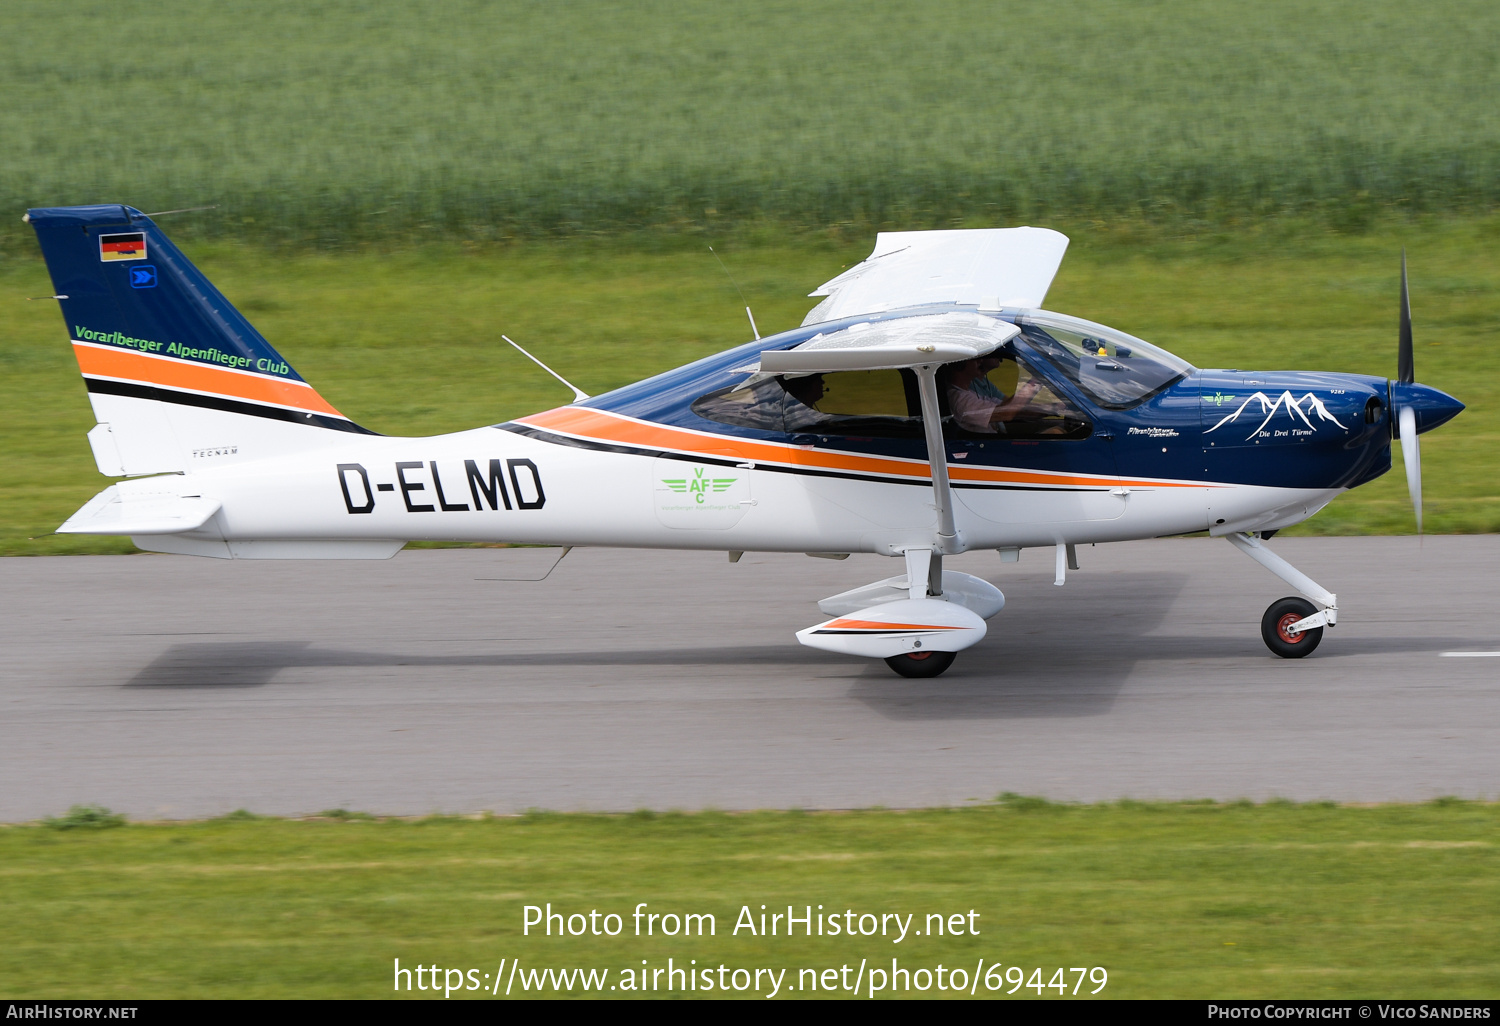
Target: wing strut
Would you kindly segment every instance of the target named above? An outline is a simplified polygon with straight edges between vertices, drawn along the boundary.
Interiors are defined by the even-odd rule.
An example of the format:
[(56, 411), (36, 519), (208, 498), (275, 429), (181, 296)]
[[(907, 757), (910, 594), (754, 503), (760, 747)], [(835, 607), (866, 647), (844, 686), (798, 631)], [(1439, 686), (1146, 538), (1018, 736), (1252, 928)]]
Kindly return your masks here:
[(930, 467), (938, 525), (934, 555), (940, 560), (941, 554), (961, 551), (955, 523), (952, 491), (949, 476), (936, 383), (937, 364), (925, 364), (914, 367), (918, 380), (925, 440)]

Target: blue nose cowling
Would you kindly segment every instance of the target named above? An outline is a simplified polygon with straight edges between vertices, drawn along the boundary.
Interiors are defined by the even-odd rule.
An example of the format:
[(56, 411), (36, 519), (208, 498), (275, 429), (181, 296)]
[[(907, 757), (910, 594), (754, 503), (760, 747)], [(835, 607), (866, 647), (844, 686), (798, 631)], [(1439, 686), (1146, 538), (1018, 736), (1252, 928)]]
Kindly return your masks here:
[(1392, 381), (1390, 385), (1390, 399), (1392, 410), (1410, 406), (1414, 411), (1416, 416), (1417, 434), (1421, 434), (1440, 426), (1453, 418), (1465, 408), (1464, 404), (1443, 392), (1425, 385)]

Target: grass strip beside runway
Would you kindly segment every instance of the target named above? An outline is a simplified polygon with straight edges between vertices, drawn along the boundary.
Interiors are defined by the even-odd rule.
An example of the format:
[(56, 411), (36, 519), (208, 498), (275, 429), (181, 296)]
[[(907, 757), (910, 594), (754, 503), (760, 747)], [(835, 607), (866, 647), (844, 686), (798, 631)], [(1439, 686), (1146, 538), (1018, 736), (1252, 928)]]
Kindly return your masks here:
[[(32, 824), (0, 829), (0, 997), (383, 997), (392, 995), (394, 961), (494, 973), (503, 957), (533, 968), (637, 969), (696, 960), (698, 966), (818, 968), (899, 963), (911, 969), (1000, 964), (1025, 968), (1106, 967), (1110, 997), (1480, 997), (1500, 988), (1493, 941), (1500, 918), (1500, 806), (1447, 800), (1421, 805), (1130, 803), (1071, 806), (1013, 797), (956, 810), (603, 816), (535, 814), (516, 818), (237, 820), (66, 829)], [(837, 937), (731, 934), (743, 905), (758, 919), (762, 904), (771, 912), (822, 905), (824, 913), (913, 913), (912, 929), (921, 929), (929, 913), (977, 913), (978, 936)], [(548, 904), (561, 913), (619, 913), (621, 936), (521, 937), (523, 906)], [(631, 913), (641, 901), (650, 913), (713, 913), (713, 937), (633, 937)]]
[[(651, 236), (467, 248), (452, 245), (328, 254), (194, 244), (187, 251), (322, 395), (356, 421), (385, 434), (433, 434), (502, 421), (564, 403), (568, 392), (498, 338), (504, 331), (595, 395), (745, 341), (749, 333), (738, 294), (707, 250), (707, 235), (672, 239)], [(1500, 216), (1467, 220), (1389, 221), (1362, 235), (1338, 235), (1309, 224), (1277, 220), (1238, 231), (1177, 238), (1132, 224), (1058, 224), (1074, 241), (1047, 301), (1050, 308), (1099, 320), (1163, 345), (1200, 366), (1395, 373), (1398, 251), (1410, 254), (1418, 380), (1450, 392), (1469, 405), (1456, 422), (1422, 438), (1427, 530), (1436, 533), (1500, 532), (1500, 487), (1491, 471), (1500, 435), (1500, 350), (1492, 339), (1500, 315)], [(132, 552), (128, 539), (49, 534), (109, 481), (95, 470), (85, 433), (95, 423), (55, 303), (26, 300), (52, 291), (40, 258), (0, 260), (0, 555)], [(765, 234), (719, 246), (766, 333), (794, 327), (814, 303), (805, 293), (870, 252), (869, 235)], [(1406, 534), (1414, 529), (1398, 451), (1392, 473), (1339, 499), (1297, 532)]]

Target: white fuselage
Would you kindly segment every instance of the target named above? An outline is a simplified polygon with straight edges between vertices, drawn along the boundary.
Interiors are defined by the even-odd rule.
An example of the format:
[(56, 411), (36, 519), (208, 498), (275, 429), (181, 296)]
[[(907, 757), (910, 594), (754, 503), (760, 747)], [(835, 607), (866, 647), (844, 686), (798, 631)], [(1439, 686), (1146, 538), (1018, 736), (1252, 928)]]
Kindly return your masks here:
[[(217, 500), (221, 508), (203, 527), (182, 535), (136, 537), (145, 549), (225, 556), (351, 555), (389, 555), (410, 540), (758, 551), (869, 552), (889, 555), (932, 544), (936, 523), (930, 482), (924, 461), (880, 459), (900, 472), (877, 478), (809, 473), (801, 458), (811, 447), (755, 442), (704, 433), (692, 451), (609, 451), (547, 441), (489, 427), (440, 436), (405, 438), (330, 433), (328, 446), (214, 467), (211, 456), (187, 474), (121, 482), (121, 492), (150, 488)], [(1311, 515), (1339, 491), (1097, 477), (1075, 486), (1077, 479), (1057, 474), (1059, 485), (1045, 490), (955, 485), (960, 548), (1021, 547), (1115, 541), (1231, 528), (1283, 526)], [(1015, 475), (1035, 482), (1036, 471)]]

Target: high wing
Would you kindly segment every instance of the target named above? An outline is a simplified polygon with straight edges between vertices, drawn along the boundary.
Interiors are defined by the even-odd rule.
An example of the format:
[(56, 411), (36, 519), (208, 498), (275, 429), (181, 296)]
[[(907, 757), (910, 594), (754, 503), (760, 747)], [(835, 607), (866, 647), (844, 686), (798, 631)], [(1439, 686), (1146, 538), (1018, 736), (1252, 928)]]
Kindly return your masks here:
[(807, 315), (804, 325), (864, 314), (935, 303), (954, 303), (988, 309), (1041, 307), (1070, 240), (1065, 235), (1049, 229), (1021, 227), (1005, 229), (944, 230), (879, 233), (871, 256), (823, 285), (809, 295), (827, 297)]
[(806, 374), (842, 371), (900, 369), (929, 364), (940, 365), (985, 356), (1021, 332), (1016, 325), (972, 312), (954, 312), (856, 324), (840, 330), (819, 334), (793, 349), (763, 351), (759, 369), (770, 374)]

